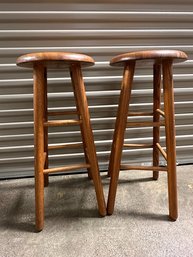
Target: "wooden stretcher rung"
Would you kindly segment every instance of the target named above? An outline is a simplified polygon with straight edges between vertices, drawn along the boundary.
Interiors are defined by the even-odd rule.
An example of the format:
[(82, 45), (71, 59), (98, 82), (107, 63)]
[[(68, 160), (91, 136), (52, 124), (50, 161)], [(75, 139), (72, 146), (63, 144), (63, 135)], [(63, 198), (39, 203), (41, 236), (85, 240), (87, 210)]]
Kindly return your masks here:
[(165, 118), (165, 112), (161, 111), (163, 110), (157, 109), (156, 110), (157, 114), (158, 113)]
[(51, 126), (64, 126), (73, 125), (77, 125), (81, 124), (81, 121), (73, 119), (71, 120), (55, 120), (44, 122), (44, 126), (48, 127)]
[(122, 146), (127, 147), (136, 147), (147, 148), (151, 148), (154, 146), (151, 144), (125, 144)]
[(83, 147), (83, 144), (81, 143), (75, 143), (71, 144), (66, 144), (54, 145), (50, 145), (48, 146), (48, 150), (60, 149), (67, 148), (74, 148)]
[(48, 116), (52, 116), (67, 115), (71, 115), (79, 113), (75, 110), (71, 110), (73, 111), (63, 111), (53, 112), (55, 111), (51, 112), (50, 111), (46, 114), (48, 114)]
[(167, 154), (166, 153), (159, 143), (156, 143), (156, 146), (159, 150), (162, 155), (167, 162)]
[(145, 170), (160, 171), (167, 171), (167, 167), (153, 166), (134, 166), (125, 164), (121, 164), (121, 165), (120, 169), (123, 170)]
[(65, 172), (79, 169), (86, 168), (90, 168), (90, 164), (82, 163), (84, 164), (78, 164), (65, 166), (54, 168), (44, 169), (43, 172), (45, 174), (52, 173), (61, 172)]
[(143, 127), (148, 126), (157, 127), (165, 125), (165, 122), (163, 121), (157, 122), (153, 122), (149, 121), (151, 122), (127, 122), (127, 126), (129, 127), (133, 127), (137, 126), (138, 127)]
[(153, 116), (153, 112), (130, 112), (129, 111), (128, 116)]

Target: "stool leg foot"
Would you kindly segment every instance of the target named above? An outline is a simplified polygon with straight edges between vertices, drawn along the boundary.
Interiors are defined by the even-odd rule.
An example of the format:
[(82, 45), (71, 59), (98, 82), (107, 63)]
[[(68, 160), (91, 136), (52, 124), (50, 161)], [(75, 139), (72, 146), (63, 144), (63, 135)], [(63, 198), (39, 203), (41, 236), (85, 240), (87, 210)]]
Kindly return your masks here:
[(87, 100), (85, 90), (84, 83), (82, 75), (81, 68), (79, 64), (76, 64), (71, 66), (71, 75), (74, 92), (76, 101), (77, 109), (78, 110), (79, 110), (80, 117), (82, 121), (82, 127), (81, 132), (86, 154), (86, 161), (88, 161), (90, 165), (91, 177), (92, 175), (93, 182), (95, 189), (98, 205), (99, 212), (101, 216), (105, 216), (106, 214), (106, 206), (104, 197), (102, 184), (99, 172), (98, 164), (94, 142), (94, 140), (91, 126)]
[(115, 128), (113, 139), (112, 149), (111, 152), (109, 165), (109, 169), (108, 173), (111, 177), (109, 190), (107, 208), (107, 212), (110, 216), (113, 213), (117, 188), (119, 174), (121, 161), (122, 151), (123, 146), (124, 142), (124, 135), (126, 127), (129, 103), (131, 92), (131, 87), (133, 79), (135, 64), (134, 62), (126, 66), (124, 70), (123, 79), (121, 88), (121, 92), (119, 102), (119, 104)]
[(40, 232), (43, 228), (44, 224), (44, 177), (43, 173), (44, 157), (44, 105), (44, 67), (41, 65), (36, 65), (34, 68), (34, 141), (35, 163), (35, 198), (36, 220), (36, 230)]
[(36, 199), (35, 203), (36, 207), (36, 231), (38, 232), (42, 230), (44, 226), (44, 181), (43, 176), (36, 176), (35, 181), (36, 179), (35, 184), (37, 185), (35, 185)]
[[(155, 110), (160, 109), (161, 95), (161, 65), (159, 64), (154, 64), (154, 66), (153, 73), (154, 71), (153, 80), (153, 122), (159, 122), (160, 120), (160, 114)], [(153, 166), (159, 166), (159, 150), (156, 145), (156, 144), (160, 142), (160, 127), (153, 127)], [(159, 178), (159, 171), (153, 171), (153, 179), (156, 180)]]
[(178, 216), (177, 195), (177, 189), (176, 166), (176, 148), (175, 131), (175, 127), (174, 104), (174, 95), (173, 88), (172, 65), (172, 61), (168, 61), (166, 60), (164, 61), (163, 62), (163, 81), (164, 97), (165, 119), (166, 127), (165, 125), (166, 135), (166, 146), (167, 156), (168, 178), (168, 185), (169, 207), (169, 216), (171, 220), (176, 220)]

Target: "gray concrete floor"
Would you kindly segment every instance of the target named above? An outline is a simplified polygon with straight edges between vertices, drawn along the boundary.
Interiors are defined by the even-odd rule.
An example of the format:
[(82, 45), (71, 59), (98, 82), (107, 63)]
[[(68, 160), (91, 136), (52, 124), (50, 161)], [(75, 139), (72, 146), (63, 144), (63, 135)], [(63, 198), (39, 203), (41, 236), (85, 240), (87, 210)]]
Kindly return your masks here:
[[(45, 227), (43, 231), (39, 233), (35, 233), (34, 228), (34, 196), (33, 179), (20, 179), (16, 180), (0, 181), (0, 257), (31, 256), (42, 257), (46, 256), (91, 257), (99, 256), (103, 257), (122, 257), (126, 256), (137, 257), (179, 257), (193, 257), (193, 166), (180, 166), (178, 170), (179, 213), (179, 219), (175, 222), (168, 221), (167, 184), (167, 178), (165, 173), (161, 173), (159, 180), (154, 182), (151, 178), (151, 172), (135, 171), (122, 172), (121, 171), (114, 215), (103, 218), (98, 217), (94, 192), (92, 182), (87, 179), (86, 175), (61, 176), (51, 177), (49, 187), (45, 189)], [(104, 175), (102, 175), (106, 198), (107, 198), (109, 179)]]

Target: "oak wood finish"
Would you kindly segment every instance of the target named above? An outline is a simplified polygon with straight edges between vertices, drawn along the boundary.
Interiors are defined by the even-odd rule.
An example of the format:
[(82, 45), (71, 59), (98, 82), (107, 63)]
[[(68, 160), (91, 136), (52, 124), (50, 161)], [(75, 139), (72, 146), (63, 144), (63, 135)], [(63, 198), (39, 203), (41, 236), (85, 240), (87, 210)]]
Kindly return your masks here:
[[(159, 64), (154, 64), (153, 69), (153, 122), (156, 123), (160, 123), (160, 115), (158, 111), (157, 113), (157, 109), (160, 109), (161, 95), (161, 65)], [(160, 126), (156, 126), (158, 127), (153, 127), (153, 166), (159, 166), (159, 151), (156, 144), (160, 142)], [(153, 179), (156, 180), (157, 180), (159, 176), (159, 172), (155, 170), (153, 172)]]
[(130, 112), (129, 111), (128, 116), (152, 116), (153, 114), (153, 112)]
[(73, 119), (71, 120), (53, 120), (45, 122), (44, 121), (44, 125), (45, 127), (54, 126), (65, 126), (76, 125), (80, 125), (81, 121)]
[(113, 213), (114, 209), (114, 204), (115, 200), (118, 181), (120, 166), (121, 162), (122, 150), (124, 142), (124, 135), (127, 123), (127, 119), (128, 109), (131, 92), (131, 87), (133, 79), (134, 72), (135, 66), (135, 62), (131, 62), (125, 66), (124, 70), (122, 83), (119, 103), (117, 117), (116, 121), (114, 134), (112, 148), (110, 158), (108, 175), (111, 176), (109, 191), (108, 198), (107, 208), (107, 212), (110, 216)]
[(70, 143), (72, 144), (68, 144), (54, 145), (50, 145), (48, 146), (48, 150), (62, 149), (67, 148), (83, 148), (83, 144), (81, 143)]
[(36, 209), (35, 207), (36, 213), (36, 230), (40, 232), (43, 228), (44, 224), (44, 177), (43, 173), (44, 165), (44, 70), (44, 66), (40, 64), (38, 64), (34, 66), (34, 74), (33, 78), (34, 82), (34, 134), (34, 150), (35, 148), (34, 155), (35, 164), (34, 162), (35, 170), (35, 201)]
[(125, 53), (114, 57), (110, 62), (110, 65), (113, 66), (124, 66), (126, 62), (135, 61), (140, 61), (139, 63), (141, 62), (142, 64), (145, 62), (156, 63), (162, 63), (163, 60), (172, 60), (176, 62), (182, 62), (188, 59), (187, 55), (184, 52), (175, 50), (148, 50), (146, 51), (141, 51)]
[(154, 110), (159, 113), (161, 116), (165, 118), (165, 114), (162, 110), (158, 109)]
[[(43, 165), (44, 169), (46, 165), (45, 165), (47, 157), (47, 153), (45, 151), (44, 153)], [(44, 187), (45, 185), (45, 174), (44, 176)]]
[(147, 170), (151, 170), (150, 171), (154, 170), (161, 171), (167, 171), (167, 167), (163, 167), (159, 166), (161, 167), (155, 166), (145, 166), (133, 165), (121, 164), (120, 169), (123, 170), (145, 170), (143, 171)]
[(82, 122), (81, 123), (81, 130), (84, 147), (85, 151), (85, 155), (87, 160), (90, 165), (90, 170), (94, 185), (98, 204), (99, 212), (101, 216), (105, 216), (106, 214), (106, 206), (104, 197), (102, 184), (99, 172), (98, 163), (96, 154), (96, 150), (95, 148), (93, 135), (91, 127), (90, 118), (85, 90), (83, 78), (80, 64), (72, 64), (71, 67), (71, 76), (74, 93), (76, 101), (77, 109), (79, 113)]
[[(48, 109), (47, 111), (48, 106), (46, 105), (48, 105), (47, 100), (47, 69), (48, 68), (44, 67), (44, 85), (43, 83), (44, 89), (43, 88), (44, 92), (44, 123), (47, 122), (48, 118)], [(44, 166), (44, 169), (47, 169), (49, 165), (48, 154), (48, 128), (44, 126), (44, 151), (46, 154)], [(47, 187), (49, 183), (49, 179), (48, 174), (44, 174), (44, 186)]]
[(165, 122), (163, 121), (150, 122), (148, 121), (143, 122), (141, 121), (139, 122), (127, 122), (127, 127), (136, 127), (134, 126), (139, 127), (144, 127), (148, 126), (157, 127), (164, 126), (165, 124)]
[[(159, 171), (166, 171), (168, 176), (168, 187), (169, 209), (169, 216), (172, 221), (176, 220), (178, 216), (177, 199), (176, 158), (175, 126), (174, 107), (173, 77), (172, 70), (173, 62), (181, 62), (186, 60), (187, 56), (184, 52), (172, 50), (153, 50), (151, 51), (142, 51), (123, 54), (113, 58), (110, 63), (113, 66), (124, 66), (124, 72), (116, 121), (110, 158), (109, 169), (108, 173), (111, 177), (107, 207), (107, 213), (111, 215), (113, 213), (117, 188), (119, 172), (120, 169), (129, 170), (153, 170), (153, 178), (157, 180)], [(131, 93), (132, 80), (134, 73), (134, 62), (136, 68), (138, 63), (144, 63), (144, 61), (153, 65), (154, 74), (153, 87), (153, 122), (127, 122), (128, 106)], [(123, 144), (126, 126), (153, 126), (153, 166), (141, 166), (121, 164), (122, 146), (130, 146), (134, 147), (140, 144)], [(165, 125), (166, 139), (166, 153), (159, 143), (160, 139), (160, 126)], [(160, 110), (161, 92), (161, 70), (163, 75), (164, 111)], [(167, 167), (159, 167), (159, 152), (163, 155), (167, 162)], [(160, 115), (165, 119), (164, 121), (160, 120)], [(141, 147), (145, 146), (145, 144), (141, 144)], [(138, 115), (129, 115), (133, 117)]]
[[(80, 123), (80, 127), (81, 131), (82, 139), (84, 147), (83, 150), (84, 148), (84, 155), (87, 163), (88, 161), (89, 163), (89, 160), (86, 148), (87, 147), (86, 145), (84, 133), (82, 123)], [(78, 94), (77, 94), (75, 89), (73, 87), (74, 93), (74, 95), (76, 102), (77, 115), (78, 115), (80, 122), (81, 120), (81, 116), (78, 103)], [(88, 176), (91, 180), (92, 178), (92, 173), (90, 167), (87, 170), (88, 172)], [(70, 69), (70, 75), (73, 82), (73, 77), (72, 72)]]
[(151, 148), (154, 146), (151, 144), (125, 144), (122, 146), (127, 147), (133, 147), (146, 148)]
[[(44, 224), (44, 186), (48, 185), (48, 173), (62, 172), (86, 168), (89, 173), (89, 177), (93, 179), (93, 183), (95, 188), (99, 212), (101, 216), (106, 216), (106, 207), (101, 180), (99, 172), (98, 164), (90, 120), (88, 106), (81, 69), (82, 66), (89, 66), (94, 65), (94, 61), (91, 57), (81, 54), (58, 52), (46, 52), (42, 53), (34, 53), (21, 56), (17, 60), (17, 65), (22, 67), (33, 68), (34, 72), (34, 141), (35, 163), (34, 161), (35, 171), (35, 192), (36, 214), (36, 231), (42, 231)], [(47, 107), (47, 69), (50, 68), (58, 69), (67, 67), (71, 73), (71, 77), (77, 110), (75, 111), (48, 112)], [(83, 147), (85, 155), (86, 163), (76, 164), (61, 167), (49, 168), (48, 161), (48, 150), (51, 150), (63, 148), (71, 148), (74, 147)], [(67, 126), (70, 125), (80, 125), (83, 143), (72, 144), (68, 144), (57, 146), (56, 145), (48, 146), (48, 127), (53, 126)], [(62, 115), (75, 115), (79, 117), (76, 119), (54, 120), (48, 120), (48, 116), (60, 116)]]
[(167, 161), (167, 154), (166, 153), (159, 143), (156, 143), (157, 148), (160, 152), (166, 161)]
[(20, 56), (16, 61), (17, 65), (22, 67), (33, 68), (34, 63), (40, 63), (46, 67), (49, 68), (54, 68), (54, 69), (70, 67), (72, 65), (70, 64), (79, 63), (83, 66), (90, 66), (94, 65), (94, 59), (89, 56), (83, 54), (64, 52), (42, 52), (40, 53), (32, 53)]
[(60, 167), (45, 169), (43, 171), (44, 174), (53, 173), (59, 172), (63, 172), (75, 170), (86, 168), (89, 168), (90, 166), (90, 164), (84, 163), (86, 164), (81, 164), (71, 165)]
[(166, 146), (167, 156), (168, 178), (168, 185), (169, 207), (169, 215), (170, 219), (174, 221), (177, 219), (178, 215), (177, 193), (177, 189), (176, 166), (176, 148), (175, 131), (175, 127), (174, 104), (174, 98), (173, 83), (173, 79), (172, 60), (164, 60), (163, 63), (162, 67), (163, 71), (163, 82), (164, 100), (165, 120), (166, 124), (165, 128), (166, 136)]

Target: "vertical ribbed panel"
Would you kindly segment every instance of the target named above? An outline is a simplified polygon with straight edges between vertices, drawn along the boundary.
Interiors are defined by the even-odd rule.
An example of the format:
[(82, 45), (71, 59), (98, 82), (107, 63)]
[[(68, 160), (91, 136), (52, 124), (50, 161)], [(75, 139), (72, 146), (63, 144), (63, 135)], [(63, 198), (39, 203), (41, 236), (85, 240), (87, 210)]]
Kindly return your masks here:
[[(184, 163), (192, 161), (193, 155), (193, 12), (192, 1), (166, 1), (148, 1), (148, 5), (141, 1), (121, 1), (100, 1), (92, 4), (88, 1), (64, 1), (46, 0), (43, 5), (35, 1), (26, 2), (9, 0), (4, 3), (0, 2), (0, 178), (33, 175), (33, 124), (32, 101), (32, 71), (16, 67), (15, 62), (18, 56), (25, 53), (44, 51), (68, 51), (85, 53), (92, 56), (96, 61), (96, 65), (83, 71), (97, 150), (101, 171), (107, 167), (118, 100), (122, 70), (118, 68), (113, 68), (108, 65), (109, 60), (115, 55), (129, 51), (147, 49), (178, 49), (186, 52), (190, 59), (185, 63), (175, 65), (174, 70), (177, 141), (177, 160)], [(60, 71), (52, 71), (48, 74), (49, 110), (73, 110), (75, 106), (68, 72)], [(131, 111), (151, 111), (152, 105), (152, 69), (144, 67), (137, 71), (135, 76), (131, 102)], [(80, 142), (80, 133), (77, 125), (69, 128), (52, 128), (49, 132), (49, 144)], [(50, 152), (51, 165), (56, 165), (79, 163), (83, 157), (82, 150), (71, 149), (67, 151), (62, 149)], [(128, 128), (126, 138), (126, 143), (152, 143), (152, 128)], [(132, 149), (125, 151), (123, 159), (134, 163), (151, 161), (151, 149)], [(164, 133), (160, 141), (164, 143)], [(136, 118), (141, 121), (141, 116)]]

